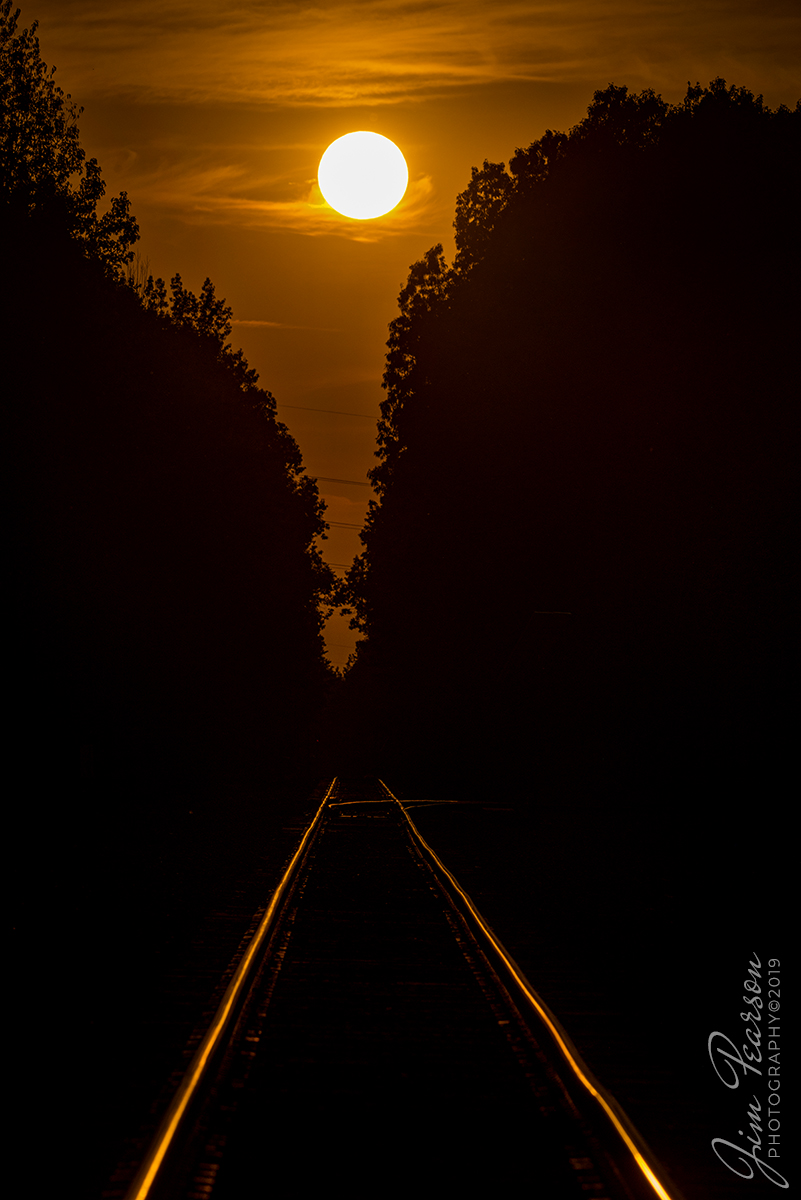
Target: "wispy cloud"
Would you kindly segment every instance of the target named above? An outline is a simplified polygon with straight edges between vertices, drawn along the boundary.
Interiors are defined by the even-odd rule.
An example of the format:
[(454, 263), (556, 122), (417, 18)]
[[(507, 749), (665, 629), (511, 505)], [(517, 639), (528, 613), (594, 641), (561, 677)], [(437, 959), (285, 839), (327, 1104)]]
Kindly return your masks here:
[(399, 128), (422, 130), (408, 112), (431, 113), (420, 104), (438, 97), (478, 95), (490, 84), (613, 82), (676, 93), (689, 80), (706, 82), (716, 74), (763, 91), (762, 78), (784, 90), (790, 104), (801, 89), (801, 17), (793, 0), (600, 0), (207, 0), (31, 0), (22, 22), (40, 18), (43, 56), (58, 65), (57, 80), (94, 114), (109, 113), (99, 149), (111, 190), (126, 187), (140, 214), (145, 207), (189, 224), (233, 225), (371, 242), (438, 227), (449, 218), (452, 196), (436, 195), (429, 171), (441, 170), (443, 154), (419, 162), (402, 203), (385, 218), (357, 223), (332, 211), (316, 186), (316, 170), (325, 145), (320, 114), (376, 106), (399, 118)]
[(674, 86), (677, 61), (685, 71), (714, 53), (733, 65), (765, 59), (796, 78), (800, 23), (795, 0), (697, 0), (691, 7), (682, 0), (457, 0), (418, 3), (398, 0), (194, 0), (93, 0), (43, 0), (50, 40), (85, 91), (128, 95), (147, 101), (268, 103), (275, 106), (392, 104), (501, 81), (578, 81), (589, 77), (651, 74), (657, 86), (663, 78)]
[(411, 181), (400, 204), (388, 216), (367, 221), (355, 221), (340, 215), (327, 204), (321, 194), (315, 176), (319, 151), (311, 152), (307, 164), (309, 175), (301, 180), (283, 174), (265, 174), (246, 159), (237, 163), (218, 160), (227, 150), (218, 147), (191, 158), (167, 158), (152, 169), (137, 171), (135, 162), (129, 162), (127, 174), (139, 205), (149, 205), (163, 212), (175, 212), (186, 223), (229, 224), (248, 227), (292, 230), (309, 235), (336, 235), (355, 240), (371, 242), (417, 230), (426, 215), (433, 192), (431, 178), (425, 174)]

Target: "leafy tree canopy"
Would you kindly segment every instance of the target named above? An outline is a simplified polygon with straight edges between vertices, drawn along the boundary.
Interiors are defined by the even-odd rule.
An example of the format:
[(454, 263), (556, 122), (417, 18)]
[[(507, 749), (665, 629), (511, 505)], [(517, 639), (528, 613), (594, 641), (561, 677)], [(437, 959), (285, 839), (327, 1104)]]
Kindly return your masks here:
[(96, 158), (87, 161), (79, 140), (78, 120), (83, 110), (54, 81), (55, 67), (48, 68), (41, 59), (35, 21), (29, 29), (18, 30), (19, 9), (12, 9), (12, 0), (0, 0), (0, 201), (19, 213), (59, 215), (74, 238), (84, 244), (87, 255), (101, 262), (110, 275), (121, 277), (134, 256), (131, 248), (140, 237), (126, 191), (114, 198), (105, 214), (98, 216), (97, 207), (106, 190)]
[(383, 386), (387, 393), (379, 429), (377, 456), (383, 461), (370, 474), (379, 495), (385, 492), (394, 467), (406, 444), (410, 405), (416, 404), (424, 378), (420, 349), (432, 341), (435, 320), (445, 313), (472, 278), (477, 267), (500, 246), (505, 229), (517, 221), (519, 227), (532, 221), (532, 204), (547, 204), (553, 188), (561, 185), (569, 198), (582, 192), (573, 182), (589, 162), (605, 165), (608, 176), (626, 179), (624, 164), (647, 155), (667, 165), (677, 153), (696, 171), (716, 172), (722, 156), (737, 164), (740, 174), (760, 174), (762, 162), (781, 160), (782, 152), (773, 153), (773, 142), (786, 146), (793, 140), (783, 136), (794, 125), (796, 145), (801, 128), (801, 100), (793, 112), (784, 105), (772, 111), (758, 95), (717, 78), (707, 86), (689, 85), (683, 102), (671, 106), (649, 88), (638, 94), (613, 84), (595, 93), (585, 118), (567, 133), (548, 130), (527, 148), (518, 148), (507, 166), (485, 160), (482, 169), (473, 168), (469, 185), (457, 198), (454, 225), (456, 253), (452, 268), (447, 265), (439, 244), (411, 267), (407, 284), (399, 295), (399, 314), (391, 324)]
[(750, 92), (715, 78), (707, 87), (692, 84), (679, 104), (613, 84), (595, 94), (584, 119), (568, 132), (548, 131), (505, 164), (485, 161), (456, 200), (454, 263), (436, 245), (412, 266), (389, 331), (372, 503), (362, 536), (363, 550), (342, 587), (355, 627), (364, 634), (349, 680), (380, 752), (407, 757), (415, 745), (427, 771), (447, 754), (472, 761), (511, 741), (527, 746), (536, 727), (542, 762), (560, 771), (566, 745), (588, 764), (599, 747), (616, 746), (617, 762), (658, 753), (673, 737), (693, 747), (712, 711), (720, 747), (735, 728), (744, 733), (742, 696), (774, 687), (770, 673), (789, 625), (784, 566), (796, 416), (792, 402), (798, 301), (796, 279), (801, 107), (771, 109)]
[[(234, 350), (228, 339), (232, 331), (232, 308), (215, 295), (215, 286), (209, 278), (204, 281), (199, 298), (186, 288), (178, 272), (171, 278), (169, 296), (164, 280), (147, 274), (132, 248), (139, 239), (139, 227), (131, 211), (127, 191), (112, 199), (109, 209), (101, 216), (97, 208), (106, 191), (97, 159), (87, 160), (79, 139), (78, 121), (83, 110), (54, 81), (55, 69), (41, 61), (36, 22), (28, 29), (19, 29), (20, 10), (12, 8), (12, 0), (0, 0), (0, 216), (4, 206), (8, 227), (21, 219), (38, 218), (64, 231), (81, 246), (87, 258), (101, 265), (105, 273), (118, 282), (125, 283), (136, 293), (143, 308), (175, 326), (192, 331), (230, 373), (250, 407), (269, 420), (296, 489), (305, 492), (314, 487), (304, 476), (300, 451), (285, 426), (276, 420), (276, 402), (270, 393), (258, 387), (258, 373), (249, 366), (241, 349)], [(309, 492), (308, 499), (321, 519), (322, 503)]]
[[(112, 771), (135, 740), (142, 765), (162, 756), (183, 773), (190, 758), (222, 770), (282, 770), (303, 757), (322, 691), (332, 677), (320, 631), (335, 580), (316, 543), (327, 527), (316, 481), (305, 476), (300, 448), (276, 416), (276, 402), (230, 340), (233, 311), (207, 278), (196, 296), (176, 272), (168, 285), (152, 276), (132, 248), (140, 235), (124, 191), (100, 214), (105, 187), (96, 159), (87, 160), (77, 133), (81, 111), (59, 87), (40, 56), (35, 24), (22, 30), (10, 0), (0, 0), (0, 228), (9, 295), (14, 296), (14, 336), (2, 356), (10, 455), (5, 469), (15, 498), (14, 575), (27, 582), (18, 624), (19, 688), (32, 697), (30, 708), (77, 746), (80, 727), (95, 728), (105, 767)], [(32, 669), (29, 651), (34, 642), (41, 650)], [(69, 715), (60, 698), (70, 688)]]

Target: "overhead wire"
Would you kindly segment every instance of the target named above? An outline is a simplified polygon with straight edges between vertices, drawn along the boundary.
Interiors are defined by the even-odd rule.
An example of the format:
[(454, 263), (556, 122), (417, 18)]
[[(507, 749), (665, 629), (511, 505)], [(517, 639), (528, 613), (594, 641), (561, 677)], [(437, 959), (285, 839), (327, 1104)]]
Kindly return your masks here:
[(311, 407), (282, 404), (277, 404), (277, 408), (286, 408), (301, 411), (307, 411), (337, 415), (342, 415), (367, 419), (378, 419), (376, 414), (358, 414), (346, 412), (338, 410), (325, 410)]
[(314, 480), (320, 482), (329, 482), (345, 484), (352, 484), (358, 486), (371, 487), (371, 483), (360, 481), (356, 481), (338, 478), (315, 476), (309, 476)]

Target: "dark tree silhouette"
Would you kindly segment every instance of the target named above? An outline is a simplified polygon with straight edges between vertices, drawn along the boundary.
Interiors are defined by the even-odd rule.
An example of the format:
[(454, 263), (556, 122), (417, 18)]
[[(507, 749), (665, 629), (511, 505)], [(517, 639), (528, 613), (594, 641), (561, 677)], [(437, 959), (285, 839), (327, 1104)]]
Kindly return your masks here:
[[(158, 980), (179, 961), (201, 918), (229, 903), (243, 877), (259, 878), (265, 850), (285, 814), (318, 778), (318, 713), (335, 680), (323, 653), (323, 612), (335, 579), (316, 548), (325, 525), (316, 483), (305, 475), (299, 448), (277, 417), (275, 401), (230, 341), (232, 311), (207, 279), (198, 298), (175, 275), (170, 291), (131, 260), (137, 232), (124, 192), (102, 216), (103, 183), (96, 162), (86, 161), (78, 139), (78, 109), (58, 89), (40, 59), (34, 30), (18, 32), (16, 11), (0, 0), (0, 242), (3, 248), (4, 338), (0, 354), (7, 526), (6, 680), (11, 784), (9, 841), (21, 849), (11, 887), (22, 974), (35, 979), (42, 961), (23, 957), (48, 922), (48, 973), (81, 985), (62, 988), (61, 1014), (79, 1050), (63, 1064), (63, 1094), (52, 1098), (54, 1136), (81, 1140), (71, 1114), (95, 1113), (75, 1165), (91, 1191), (101, 1191), (121, 1149), (117, 1140), (138, 1122), (136, 1095), (165, 1072), (159, 1040), (142, 1018), (165, 1004)], [(29, 1005), (32, 1030), (46, 1018), (36, 1001), (49, 993), (44, 978)], [(102, 1112), (93, 1106), (97, 1078), (104, 1079)], [(90, 1016), (83, 1002), (87, 985), (97, 997)]]
[[(630, 1115), (689, 1195), (708, 1193), (703, 1152), (695, 1165), (665, 1121), (666, 1100), (684, 1134), (686, 1087), (687, 1054), (700, 1064), (708, 1029), (728, 1004), (742, 945), (764, 939), (764, 896), (782, 905), (781, 827), (756, 820), (755, 807), (782, 792), (795, 767), (792, 710), (797, 589), (799, 241), (801, 108), (771, 110), (749, 92), (715, 80), (675, 105), (613, 85), (595, 95), (584, 122), (515, 151), (508, 167), (487, 162), (458, 201), (457, 258), (450, 270), (437, 246), (413, 266), (390, 332), (375, 480), (379, 494), (364, 529), (364, 551), (347, 578), (362, 642), (345, 683), (357, 708), (353, 753), (405, 785), (407, 796), (472, 800), (460, 808), (419, 808), (423, 831), (498, 929), (512, 931), (524, 963), (597, 1071), (628, 1106), (638, 1062), (665, 1064), (657, 1086)], [(708, 1149), (721, 1109), (699, 1072), (699, 1146)], [(692, 1006), (678, 1005), (670, 980), (678, 963), (683, 979), (700, 981)], [(495, 826), (494, 804), (514, 808), (505, 834)], [(594, 1018), (579, 1015), (589, 994), (603, 996)], [(778, 916), (770, 934), (780, 943), (786, 932)]]
[(48, 69), (41, 60), (36, 36), (37, 22), (28, 30), (17, 31), (20, 9), (14, 11), (10, 0), (0, 2), (0, 128), (2, 134), (0, 157), (3, 194), (24, 193), (32, 206), (38, 198), (70, 193), (72, 177), (82, 172), (85, 156), (79, 142), (77, 123), (81, 111), (53, 81), (55, 68)]
[(3, 374), (10, 456), (6, 465), (16, 523), (18, 688), (30, 701), (25, 737), (43, 730), (61, 745), (68, 776), (79, 777), (82, 745), (95, 764), (89, 775), (107, 781), (126, 761), (129, 778), (151, 773), (154, 763), (186, 777), (280, 773), (309, 750), (313, 714), (330, 677), (322, 644), (322, 606), (334, 583), (314, 541), (324, 530), (323, 505), (270, 393), (259, 387), (257, 374), (230, 344), (232, 311), (207, 278), (197, 298), (175, 274), (168, 296), (163, 280), (136, 281), (131, 247), (139, 234), (124, 192), (101, 217), (96, 210), (104, 189), (97, 162), (86, 160), (78, 138), (79, 109), (57, 87), (39, 55), (36, 27), (18, 32), (18, 13), (4, 0), (0, 8), (2, 87), (0, 91), (0, 224), (6, 249), (4, 287), (14, 309), (14, 340), (3, 349)]
[(52, 218), (57, 214), (72, 236), (84, 245), (86, 253), (101, 263), (113, 276), (120, 277), (133, 257), (132, 247), (140, 235), (126, 192), (114, 198), (104, 216), (97, 215), (97, 206), (106, 192), (96, 158), (87, 161), (80, 145), (77, 122), (82, 111), (54, 82), (55, 67), (48, 69), (41, 59), (36, 31), (38, 22), (18, 33), (19, 9), (13, 10), (11, 0), (0, 0), (0, 201), (19, 214), (49, 213)]
[(548, 132), (505, 165), (486, 162), (456, 203), (456, 259), (449, 269), (438, 245), (413, 266), (390, 332), (374, 482), (379, 495), (364, 532), (365, 551), (348, 577), (354, 621), (365, 635), (349, 686), (371, 695), (364, 713), (382, 753), (398, 763), (417, 746), (423, 771), (469, 759), (471, 772), (495, 771), (499, 757), (542, 779), (565, 771), (632, 781), (667, 761), (673, 779), (691, 760), (757, 766), (781, 721), (781, 686), (790, 621), (786, 543), (794, 475), (793, 330), (799, 317), (795, 278), (801, 108), (770, 110), (760, 98), (718, 79), (670, 106), (649, 90), (637, 95), (614, 85), (596, 94), (584, 121), (567, 133)]

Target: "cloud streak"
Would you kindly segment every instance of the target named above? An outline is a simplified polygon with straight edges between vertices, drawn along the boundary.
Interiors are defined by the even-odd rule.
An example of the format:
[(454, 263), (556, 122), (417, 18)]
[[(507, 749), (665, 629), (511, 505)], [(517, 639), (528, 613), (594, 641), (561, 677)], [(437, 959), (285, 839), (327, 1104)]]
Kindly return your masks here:
[(688, 80), (706, 82), (716, 74), (763, 91), (763, 78), (794, 99), (801, 86), (801, 20), (794, 0), (633, 0), (270, 0), (32, 0), (22, 23), (40, 17), (43, 56), (58, 65), (57, 80), (94, 114), (110, 112), (101, 159), (113, 190), (124, 185), (137, 204), (190, 225), (225, 225), (373, 242), (438, 227), (451, 211), (435, 193), (430, 172), (441, 182), (444, 145), (433, 159), (426, 144), (438, 141), (435, 132), (417, 124), (419, 157), (406, 197), (389, 216), (357, 223), (332, 211), (316, 187), (316, 172), (331, 114), (378, 105), (409, 137), (411, 109), (428, 121), (438, 98), (488, 96), (488, 85), (592, 82), (593, 87), (613, 82), (677, 93)]
[(690, 7), (681, 0), (570, 0), (538, 2), (527, 0), (442, 0), (431, 3), (407, 3), (402, 0), (326, 0), (289, 2), (285, 0), (131, 0), (123, 6), (116, 0), (63, 0), (47, 14), (48, 39), (85, 93), (125, 95), (145, 102), (241, 102), (285, 106), (391, 105), (491, 83), (518, 81), (574, 82), (589, 78), (647, 74), (675, 87), (677, 62), (682, 62), (682, 74), (708, 56), (723, 56), (734, 68), (770, 59), (774, 70), (796, 79), (801, 29), (796, 6), (787, 0), (701, 0)]
[(280, 229), (311, 235), (333, 235), (359, 241), (371, 242), (416, 231), (423, 227), (433, 194), (432, 180), (427, 174), (410, 181), (406, 194), (397, 207), (384, 217), (363, 221), (352, 220), (336, 212), (324, 201), (315, 177), (316, 156), (309, 159), (310, 177), (298, 182), (289, 177), (261, 173), (249, 162), (230, 163), (220, 160), (224, 147), (191, 159), (168, 159), (151, 170), (137, 171), (129, 160), (127, 174), (139, 205), (148, 205), (164, 213), (173, 213), (189, 224), (235, 224), (241, 227)]

